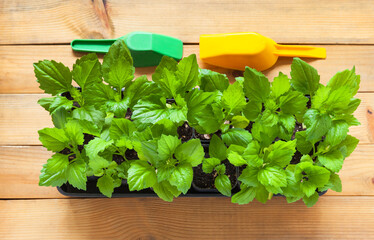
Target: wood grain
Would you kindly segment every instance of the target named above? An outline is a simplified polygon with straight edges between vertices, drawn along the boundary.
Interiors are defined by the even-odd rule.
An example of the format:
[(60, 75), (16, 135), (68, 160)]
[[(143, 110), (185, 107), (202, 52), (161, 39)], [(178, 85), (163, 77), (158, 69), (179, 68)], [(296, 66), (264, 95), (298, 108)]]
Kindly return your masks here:
[[(41, 93), (35, 78), (32, 65), (35, 62), (46, 59), (59, 61), (72, 68), (73, 64), (77, 58), (81, 57), (84, 53), (73, 52), (70, 46), (62, 45), (53, 46), (49, 45), (39, 45), (37, 46), (0, 46), (0, 93)], [(317, 69), (321, 77), (321, 82), (326, 83), (337, 72), (346, 69), (351, 69), (355, 64), (357, 73), (361, 75), (361, 92), (374, 91), (374, 68), (371, 66), (374, 61), (374, 46), (345, 45), (341, 46), (330, 45), (322, 46), (318, 46), (327, 48), (327, 60), (322, 60), (304, 59)], [(184, 45), (184, 57), (194, 53), (197, 54), (199, 64), (201, 68), (207, 68), (227, 74), (231, 80), (242, 73), (239, 72), (216, 67), (205, 64), (199, 59), (199, 45)], [(289, 75), (292, 58), (280, 58), (275, 66), (264, 72), (271, 80), (278, 75), (279, 71)], [(136, 77), (145, 74), (151, 79), (151, 76), (154, 71), (154, 67), (136, 68)]]
[(42, 187), (38, 185), (39, 181), (39, 176), (42, 165), (46, 163), (47, 159), (51, 156), (51, 152), (48, 152), (44, 147), (16, 146), (0, 146), (0, 198), (63, 198), (64, 196), (59, 193), (55, 187)]
[(358, 196), (363, 195), (374, 195), (374, 171), (373, 173), (374, 165), (374, 145), (372, 144), (364, 145), (358, 145), (352, 155), (345, 159), (343, 167), (339, 174), (341, 178), (342, 182), (343, 189), (341, 193), (339, 193), (332, 191), (328, 191), (327, 195), (354, 195)]
[(272, 200), (265, 205), (257, 202), (242, 206), (231, 204), (228, 198), (181, 198), (172, 203), (167, 203), (157, 199), (136, 198), (118, 199), (72, 199), (0, 201), (0, 238), (5, 239), (139, 239), (370, 239), (374, 237), (374, 197), (345, 197), (323, 196), (317, 204), (311, 208), (305, 207), (302, 202), (287, 204), (284, 198), (277, 198)]
[(198, 43), (200, 34), (253, 31), (260, 33), (282, 43), (374, 43), (374, 7), (371, 1), (363, 0), (323, 1), (293, 0), (276, 1), (268, 0), (259, 1), (253, 0), (223, 0), (201, 1), (196, 0), (188, 1), (179, 0), (175, 1), (159, 0), (156, 5), (151, 1), (92, 0), (83, 0), (79, 1), (69, 0), (42, 0), (30, 1), (17, 0), (13, 1), (0, 1), (0, 44), (51, 43), (67, 43), (76, 38), (108, 38), (119, 37), (131, 31), (147, 31), (170, 35), (188, 43)]
[[(0, 199), (19, 198), (66, 198), (53, 187), (42, 187), (38, 186), (40, 170), (52, 153), (40, 146), (0, 146)], [(344, 190), (340, 193), (332, 191), (328, 191), (327, 195), (355, 196), (369, 195), (374, 196), (374, 165), (374, 144), (368, 145), (359, 145), (351, 156), (345, 160), (343, 168), (340, 173)]]
[[(101, 0), (15, 0), (0, 2), (0, 199), (14, 199), (0, 201), (0, 239), (208, 239), (374, 239), (374, 85), (373, 81), (374, 71), (374, 5), (368, 0), (315, 1), (303, 0), (262, 1), (250, 0), (171, 1)], [(156, 198), (99, 199), (68, 199), (57, 192), (56, 188), (38, 187), (38, 176), (42, 165), (52, 154), (40, 146), (21, 146), (26, 145), (39, 145), (37, 130), (52, 125), (49, 115), (35, 102), (44, 95), (27, 93), (41, 93), (34, 77), (32, 63), (42, 59), (56, 59), (70, 67), (81, 54), (72, 52), (70, 46), (53, 44), (66, 44), (77, 38), (115, 38), (139, 30), (165, 34), (179, 38), (186, 43), (198, 44), (200, 34), (248, 31), (256, 31), (281, 43), (316, 44), (326, 44), (327, 54), (327, 60), (307, 60), (319, 70), (323, 84), (336, 72), (356, 65), (356, 70), (361, 76), (360, 97), (363, 103), (355, 114), (363, 125), (351, 128), (350, 132), (361, 140), (355, 152), (346, 160), (341, 173), (343, 193), (329, 192), (312, 208), (306, 208), (302, 202), (287, 204), (284, 198), (275, 198), (265, 205), (256, 202), (243, 206), (234, 205), (226, 198), (180, 198), (169, 204)], [(289, 74), (291, 58), (281, 58), (273, 68), (264, 73), (272, 79), (280, 71)], [(201, 68), (210, 68), (227, 74), (232, 79), (240, 73), (205, 65), (200, 62)], [(185, 45), (185, 55), (199, 52), (198, 45)], [(150, 76), (154, 68), (137, 69), (137, 76), (144, 74)]]
[(9, 94), (0, 94), (0, 145), (39, 145), (37, 131), (46, 127), (53, 127), (51, 118), (47, 112), (37, 104), (37, 100), (48, 95), (28, 94), (17, 94), (13, 95)]
[[(37, 104), (38, 99), (49, 96), (45, 94), (0, 94), (0, 145), (40, 145), (37, 132), (39, 130), (46, 127), (53, 127), (49, 113)], [(355, 113), (356, 118), (361, 122), (361, 126), (355, 126), (350, 128), (350, 134), (358, 138), (361, 143), (374, 143), (374, 113), (372, 109), (374, 102), (374, 93), (360, 93), (356, 96), (362, 100), (362, 101)]]

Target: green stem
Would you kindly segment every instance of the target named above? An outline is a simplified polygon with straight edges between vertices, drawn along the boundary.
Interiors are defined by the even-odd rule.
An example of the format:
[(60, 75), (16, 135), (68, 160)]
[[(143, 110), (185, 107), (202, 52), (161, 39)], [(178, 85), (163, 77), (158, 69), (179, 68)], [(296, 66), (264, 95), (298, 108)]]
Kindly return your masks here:
[(118, 91), (118, 95), (120, 100), (122, 100), (122, 89), (120, 88), (116, 91)]
[(69, 155), (69, 156), (73, 154), (77, 155), (76, 156), (76, 158), (78, 158), (83, 159), (79, 150), (77, 146), (78, 145), (73, 144), (75, 145), (71, 145), (74, 147), (68, 147), (73, 153)]
[(76, 159), (74, 159), (70, 161), (69, 164), (73, 164), (74, 163)]
[(311, 145), (313, 146), (313, 155), (314, 157), (316, 153), (315, 144)]
[(123, 151), (122, 152), (120, 148), (116, 146), (116, 150), (118, 154), (124, 157), (125, 157), (125, 153), (127, 149), (126, 149)]
[(268, 200), (271, 200), (273, 196), (273, 194), (274, 193), (270, 192), (269, 191)]
[[(72, 87), (70, 91), (69, 89), (69, 92), (74, 101), (78, 102), (79, 105), (82, 106), (84, 105), (84, 99), (82, 97), (81, 93), (73, 87)], [(83, 88), (82, 91), (83, 93)]]
[(75, 152), (77, 157), (78, 158), (82, 159), (81, 154), (77, 148)]
[(225, 119), (226, 122), (227, 119), (230, 115), (232, 111), (232, 108), (228, 113)]

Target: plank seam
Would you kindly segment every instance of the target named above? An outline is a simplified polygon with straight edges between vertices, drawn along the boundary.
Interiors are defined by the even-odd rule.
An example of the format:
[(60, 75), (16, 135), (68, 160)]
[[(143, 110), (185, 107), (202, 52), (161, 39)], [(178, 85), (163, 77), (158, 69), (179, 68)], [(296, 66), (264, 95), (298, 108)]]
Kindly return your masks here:
[[(158, 197), (140, 197), (142, 196), (137, 197), (133, 196), (135, 197), (115, 197), (111, 198), (101, 197), (75, 197), (55, 198), (0, 198), (0, 201), (9, 201), (38, 200), (57, 200), (86, 199), (91, 199), (95, 200), (100, 199), (132, 199), (136, 198), (149, 199), (158, 199)], [(357, 198), (374, 198), (374, 196), (372, 195), (323, 195), (325, 196), (321, 196), (321, 198), (344, 198), (348, 197)], [(213, 198), (217, 198), (221, 199), (226, 197), (199, 197), (209, 199)], [(185, 197), (185, 196), (181, 198), (197, 198), (195, 197)], [(276, 199), (279, 197), (276, 197), (272, 199)]]
[[(303, 42), (304, 43), (296, 42), (278, 42), (278, 44), (291, 45), (289, 44), (296, 45), (315, 45), (334, 46), (374, 46), (374, 43), (314, 43), (316, 42), (311, 43)], [(0, 46), (41, 46), (46, 45), (44, 46), (58, 45), (62, 45), (60, 46), (66, 45), (70, 45), (70, 42), (58, 42), (54, 43), (26, 43), (6, 44), (0, 44)], [(191, 45), (193, 46), (195, 45), (199, 45), (199, 43), (197, 42), (185, 42), (182, 44), (187, 46)], [(100, 40), (102, 39), (98, 39), (96, 40)]]

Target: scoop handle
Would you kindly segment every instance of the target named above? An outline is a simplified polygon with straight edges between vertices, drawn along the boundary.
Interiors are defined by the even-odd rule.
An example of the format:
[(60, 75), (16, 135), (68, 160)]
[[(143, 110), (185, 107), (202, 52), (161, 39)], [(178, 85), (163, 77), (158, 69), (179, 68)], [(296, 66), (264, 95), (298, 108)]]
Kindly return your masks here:
[(71, 42), (71, 46), (74, 51), (89, 52), (103, 53), (107, 53), (110, 47), (117, 39), (76, 39)]
[(317, 58), (326, 58), (326, 48), (308, 46), (298, 45), (281, 45), (277, 44), (275, 45), (276, 49), (274, 53), (274, 54), (278, 56), (291, 57), (298, 57)]

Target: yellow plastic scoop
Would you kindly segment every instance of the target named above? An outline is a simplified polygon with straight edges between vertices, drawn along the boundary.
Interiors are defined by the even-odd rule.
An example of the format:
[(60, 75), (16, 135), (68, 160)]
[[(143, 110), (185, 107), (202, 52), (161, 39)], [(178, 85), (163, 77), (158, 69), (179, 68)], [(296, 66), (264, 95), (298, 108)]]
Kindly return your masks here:
[(271, 39), (254, 32), (247, 32), (243, 33), (213, 34), (200, 35), (200, 58), (205, 62), (209, 64), (221, 67), (226, 68), (244, 71), (246, 66), (256, 69), (260, 71), (265, 70), (273, 66), (276, 62), (279, 56), (288, 57), (326, 58), (326, 52), (325, 48), (297, 45), (280, 45)]

